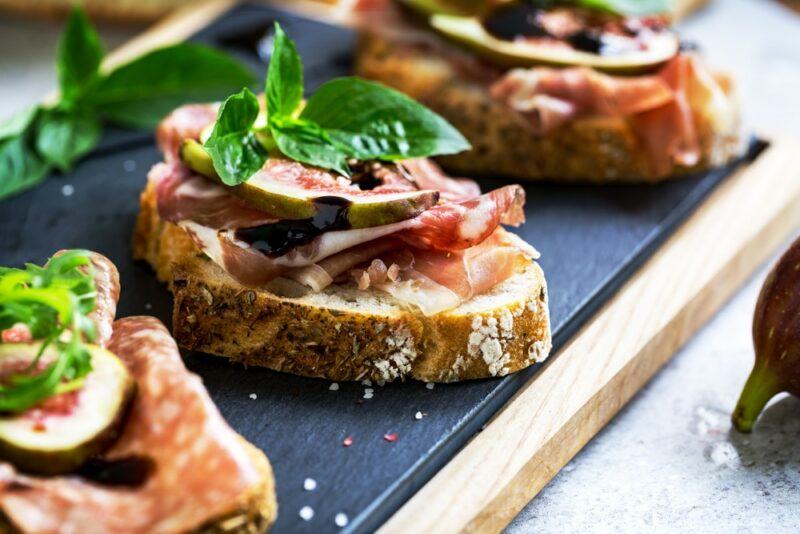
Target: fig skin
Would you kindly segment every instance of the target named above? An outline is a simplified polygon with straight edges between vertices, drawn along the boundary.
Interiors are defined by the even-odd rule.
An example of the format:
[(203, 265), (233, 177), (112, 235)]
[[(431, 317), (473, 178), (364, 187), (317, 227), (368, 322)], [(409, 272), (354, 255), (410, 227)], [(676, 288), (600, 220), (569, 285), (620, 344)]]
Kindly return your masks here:
[(797, 238), (769, 272), (760, 292), (755, 308), (752, 333), (755, 352), (755, 364), (742, 392), (732, 416), (733, 425), (741, 432), (750, 432), (757, 418), (768, 401), (778, 393), (787, 392), (800, 397), (800, 238)]

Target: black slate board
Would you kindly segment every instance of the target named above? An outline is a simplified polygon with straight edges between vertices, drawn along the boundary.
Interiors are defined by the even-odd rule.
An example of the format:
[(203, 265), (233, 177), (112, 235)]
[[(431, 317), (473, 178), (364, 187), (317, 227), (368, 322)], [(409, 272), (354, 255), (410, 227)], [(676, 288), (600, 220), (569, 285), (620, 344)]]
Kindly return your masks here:
[[(280, 514), (274, 532), (320, 532), (337, 530), (333, 516), (342, 511), (350, 518), (349, 531), (370, 531), (381, 524), (420, 488), (541, 366), (505, 378), (437, 386), (431, 390), (416, 382), (375, 387), (374, 398), (357, 405), (364, 391), (360, 384), (342, 384), (338, 392), (328, 391), (329, 383), (234, 365), (222, 359), (196, 354), (185, 354), (188, 367), (199, 373), (230, 425), (267, 452), (276, 473)], [(702, 201), (732, 169), (720, 169), (706, 175), (655, 186), (590, 186), (528, 185), (527, 223), (517, 232), (543, 252), (541, 262), (549, 282), (555, 353)], [(130, 240), (147, 169), (160, 159), (150, 133), (109, 130), (100, 148), (67, 175), (54, 177), (39, 187), (0, 204), (0, 265), (19, 265), (26, 261), (41, 262), (58, 249), (76, 247), (94, 249), (113, 259), (122, 274), (122, 294), (118, 316), (150, 314), (170, 323), (171, 298), (146, 266), (131, 262)], [(238, 6), (195, 36), (195, 40), (223, 47), (249, 63), (261, 75), (266, 66), (252, 46), (276, 17), (297, 42), (306, 66), (307, 89), (332, 77), (348, 74), (355, 37), (352, 32), (278, 12), (266, 6)], [(306, 504), (317, 512), (310, 522), (302, 521), (297, 512)], [(319, 482), (316, 491), (303, 491), (306, 476)], [(484, 189), (496, 188), (504, 182), (481, 180)], [(398, 433), (397, 442), (389, 443), (382, 438), (386, 432)], [(755, 158), (763, 145), (755, 143), (749, 157)], [(422, 421), (413, 419), (417, 410), (428, 413)], [(346, 449), (341, 442), (350, 435), (354, 444)], [(73, 195), (64, 195), (66, 185), (74, 187)]]

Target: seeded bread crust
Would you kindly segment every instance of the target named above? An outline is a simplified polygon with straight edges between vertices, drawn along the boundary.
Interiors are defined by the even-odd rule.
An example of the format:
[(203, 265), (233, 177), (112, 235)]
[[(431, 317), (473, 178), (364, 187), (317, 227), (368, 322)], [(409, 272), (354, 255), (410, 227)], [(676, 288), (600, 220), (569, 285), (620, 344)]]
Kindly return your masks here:
[(456, 309), (428, 317), (403, 307), (388, 294), (337, 285), (301, 298), (283, 298), (267, 291), (244, 287), (201, 253), (181, 227), (160, 220), (156, 209), (154, 189), (150, 183), (141, 196), (141, 207), (134, 237), (134, 258), (147, 261), (155, 270), (159, 279), (169, 285), (174, 295), (173, 326), (175, 340), (182, 347), (280, 371), (340, 381), (368, 379), (387, 381), (408, 378), (434, 382), (446, 382), (506, 375), (545, 359), (551, 348), (551, 340), (546, 285), (542, 271), (535, 262), (519, 274)]
[(435, 53), (408, 46), (398, 46), (376, 35), (363, 34), (356, 55), (356, 71), (358, 75), (390, 85), (423, 103), (443, 116), (469, 139), (473, 147), (472, 151), (436, 159), (450, 172), (467, 175), (503, 176), (520, 180), (549, 180), (563, 182), (655, 182), (709, 169), (724, 164), (741, 153), (742, 147), (737, 120), (732, 121), (737, 126), (729, 132), (717, 133), (708, 122), (698, 115), (694, 118), (699, 134), (702, 157), (695, 167), (675, 166), (667, 176), (655, 176), (644, 151), (639, 148), (634, 130), (629, 120), (624, 117), (591, 116), (578, 118), (544, 135), (536, 135), (529, 126), (528, 120), (502, 103), (492, 99), (484, 85), (458, 74), (450, 63)]

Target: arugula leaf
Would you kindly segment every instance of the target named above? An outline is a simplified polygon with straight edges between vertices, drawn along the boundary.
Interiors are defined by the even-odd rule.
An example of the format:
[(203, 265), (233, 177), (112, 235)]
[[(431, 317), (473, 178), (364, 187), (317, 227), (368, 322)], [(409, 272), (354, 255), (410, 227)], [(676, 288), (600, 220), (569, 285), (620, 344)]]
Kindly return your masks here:
[(280, 151), (290, 159), (311, 165), (327, 169), (332, 169), (345, 176), (350, 176), (346, 154), (332, 142), (327, 133), (314, 123), (303, 119), (282, 118), (275, 121), (270, 128), (272, 134)]
[(49, 172), (50, 166), (38, 156), (31, 147), (25, 132), (0, 141), (0, 199), (23, 191), (39, 183)]
[(288, 38), (280, 25), (276, 21), (274, 32), (272, 53), (270, 59), (266, 80), (266, 98), (268, 117), (285, 116), (291, 116), (302, 100), (303, 92), (303, 78), (302, 63), (294, 42)]
[(644, 15), (666, 13), (669, 9), (669, 0), (578, 0), (579, 4), (587, 8), (611, 12), (623, 15)]
[(153, 51), (117, 68), (96, 84), (84, 100), (105, 118), (121, 125), (146, 128), (155, 126), (164, 116), (178, 106), (188, 102), (201, 102), (219, 99), (242, 87), (253, 83), (254, 77), (249, 69), (226, 54), (198, 44), (181, 43)]
[(97, 78), (99, 69), (104, 53), (99, 37), (81, 8), (74, 6), (71, 10), (65, 29), (59, 41), (57, 52), (57, 67), (61, 91), (61, 96), (65, 104), (70, 105), (79, 99), (89, 85)]
[(244, 181), (262, 168), (269, 154), (257, 139), (253, 127), (259, 112), (259, 103), (257, 98), (249, 89), (245, 88), (240, 92), (229, 97), (222, 105), (219, 111), (217, 120), (210, 136), (204, 145), (212, 159), (214, 167), (223, 182), (228, 185), (235, 185)]
[(372, 159), (392, 160), (457, 153), (471, 148), (469, 142), (444, 119), (427, 108), (401, 93), (377, 83), (351, 77), (335, 79), (322, 85), (308, 101), (300, 117), (314, 122), (322, 128), (345, 154), (363, 160)]
[(45, 160), (54, 165), (61, 171), (68, 171), (77, 159), (89, 152), (98, 142), (101, 132), (100, 124), (93, 118), (73, 113), (67, 113), (57, 110), (49, 110), (44, 114), (45, 119), (41, 121), (36, 138), (36, 148)]
[(29, 263), (24, 269), (0, 268), (0, 329), (6, 329), (18, 323), (27, 325), (35, 340), (41, 340), (37, 360), (51, 344), (59, 356), (40, 373), (34, 362), (25, 372), (11, 376), (0, 387), (0, 411), (20, 412), (32, 407), (47, 397), (75, 387), (75, 381), (79, 381), (91, 371), (91, 356), (84, 342), (93, 340), (95, 336), (94, 324), (87, 315), (94, 309), (96, 292), (91, 262), (87, 251), (71, 250), (52, 257), (43, 268)]

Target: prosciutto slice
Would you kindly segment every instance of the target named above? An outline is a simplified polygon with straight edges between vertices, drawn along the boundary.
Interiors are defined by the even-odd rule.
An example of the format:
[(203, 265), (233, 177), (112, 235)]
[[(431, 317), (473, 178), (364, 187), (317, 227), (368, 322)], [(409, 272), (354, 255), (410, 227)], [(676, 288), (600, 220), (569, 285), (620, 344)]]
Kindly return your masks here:
[[(388, 267), (384, 269), (369, 268), (356, 271), (354, 275), (362, 289), (372, 286), (389, 293), (405, 304), (418, 307), (425, 315), (431, 315), (457, 306), (489, 290), (529, 265), (531, 260), (538, 258), (538, 252), (514, 235), (501, 228), (496, 228), (490, 236), (478, 245), (456, 252), (447, 252), (419, 249), (401, 249), (378, 255), (381, 264)], [(398, 267), (398, 274), (394, 277), (389, 274), (392, 266)]]
[(179, 161), (179, 150), (183, 141), (187, 139), (199, 139), (203, 129), (215, 121), (219, 106), (215, 104), (191, 104), (182, 106), (176, 109), (159, 124), (156, 133), (157, 143), (168, 162)]
[(637, 136), (650, 161), (653, 171), (656, 175), (668, 173), (674, 164), (691, 167), (699, 161), (701, 149), (695, 124), (695, 114), (709, 114), (712, 124), (724, 131), (731, 125), (715, 124), (733, 115), (727, 111), (731, 103), (723, 88), (694, 54), (681, 53), (674, 57), (657, 74), (627, 77), (607, 75), (587, 68), (568, 68), (560, 69), (541, 67), (511, 70), (489, 88), (491, 95), (525, 116), (536, 133), (545, 134), (577, 117), (591, 115), (630, 117)]
[(159, 213), (162, 219), (175, 223), (188, 220), (216, 229), (224, 229), (250, 227), (278, 221), (275, 217), (249, 206), (231, 193), (223, 186), (215, 183), (204, 177), (194, 174), (177, 162), (156, 164), (151, 170), (148, 179), (156, 183), (157, 201)]
[(98, 485), (76, 476), (37, 478), (18, 473), (8, 463), (0, 463), (0, 508), (15, 526), (26, 532), (50, 533), (65, 532), (98, 533), (104, 532), (165, 533), (190, 531), (227, 512), (261, 477), (258, 468), (250, 458), (241, 439), (225, 422), (197, 376), (190, 373), (182, 363), (176, 344), (162, 324), (153, 317), (129, 317), (115, 322), (109, 348), (123, 360), (137, 381), (138, 391), (121, 437), (103, 457), (107, 460), (131, 458), (149, 458), (155, 467), (142, 486), (124, 488)]

